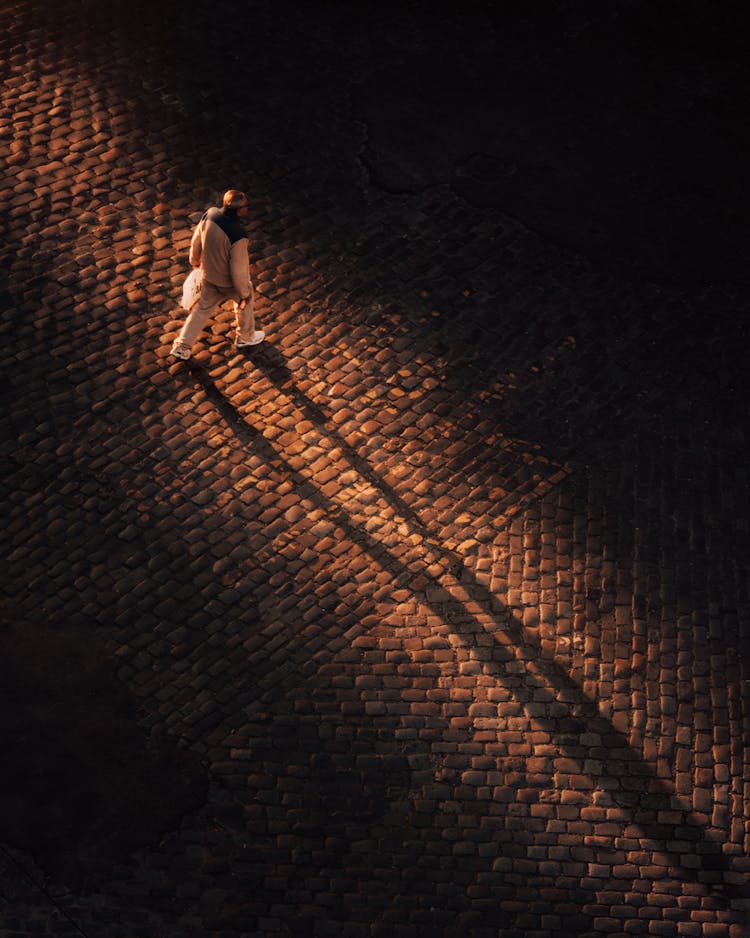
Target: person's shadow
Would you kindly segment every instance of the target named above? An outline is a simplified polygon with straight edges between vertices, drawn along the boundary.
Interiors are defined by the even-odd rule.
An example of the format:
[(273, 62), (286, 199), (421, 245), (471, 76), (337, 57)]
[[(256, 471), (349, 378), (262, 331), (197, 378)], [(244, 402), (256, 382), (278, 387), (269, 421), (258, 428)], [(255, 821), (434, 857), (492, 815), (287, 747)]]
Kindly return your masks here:
[[(336, 430), (330, 415), (299, 389), (283, 355), (267, 342), (246, 356), (279, 391), (291, 398), (307, 419), (332, 440), (355, 471), (379, 492), (384, 500), (421, 536), (425, 551), (443, 560), (444, 575), (429, 579), (429, 588), (419, 600), (449, 622), (453, 631), (467, 648), (477, 647), (477, 638), (489, 634), (485, 622), (490, 618), (494, 643), (490, 659), (482, 662), (498, 682), (506, 686), (522, 709), (535, 703), (536, 692), (552, 692), (557, 709), (564, 707), (563, 716), (533, 716), (534, 724), (551, 735), (562, 754), (575, 763), (577, 774), (586, 775), (605, 792), (655, 849), (669, 857), (670, 875), (684, 881), (699, 882), (721, 901), (730, 896), (749, 894), (747, 884), (740, 887), (723, 876), (731, 870), (720, 841), (708, 839), (696, 812), (680, 806), (671, 783), (663, 779), (612, 723), (600, 714), (598, 706), (557, 662), (543, 655), (540, 647), (530, 648), (530, 640), (510, 610), (466, 571), (462, 557), (442, 545), (439, 537)], [(299, 495), (317, 506), (376, 562), (393, 573), (393, 589), (412, 587), (416, 573), (411, 565), (354, 522), (345, 509), (323, 493), (306, 474), (286, 464)], [(259, 429), (249, 424), (202, 367), (191, 361), (187, 369), (243, 445), (251, 446), (256, 454), (276, 464), (284, 456)], [(517, 677), (519, 661), (525, 670), (521, 681)], [(423, 555), (415, 551), (414, 564), (421, 562)], [(691, 866), (682, 863), (689, 855)]]

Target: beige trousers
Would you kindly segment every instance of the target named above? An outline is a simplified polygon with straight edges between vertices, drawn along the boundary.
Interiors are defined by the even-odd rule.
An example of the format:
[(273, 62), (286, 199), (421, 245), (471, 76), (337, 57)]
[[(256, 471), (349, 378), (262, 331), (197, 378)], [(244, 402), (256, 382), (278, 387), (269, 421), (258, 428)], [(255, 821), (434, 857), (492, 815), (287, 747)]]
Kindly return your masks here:
[(224, 288), (218, 287), (204, 280), (199, 299), (189, 313), (186, 320), (174, 345), (190, 350), (215, 309), (222, 303), (229, 299), (235, 300), (234, 304), (237, 332), (237, 338), (250, 339), (255, 331), (254, 304), (254, 297), (252, 292), (243, 310), (239, 308), (235, 298), (237, 294), (232, 287)]

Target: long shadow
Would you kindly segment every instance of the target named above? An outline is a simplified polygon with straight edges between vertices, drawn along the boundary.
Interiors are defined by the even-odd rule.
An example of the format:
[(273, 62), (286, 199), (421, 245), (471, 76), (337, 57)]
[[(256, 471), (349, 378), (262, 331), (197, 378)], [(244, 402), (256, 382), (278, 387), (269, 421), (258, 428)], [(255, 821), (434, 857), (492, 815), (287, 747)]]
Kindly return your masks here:
[[(317, 428), (336, 440), (336, 445), (359, 475), (382, 493), (392, 508), (415, 528), (433, 550), (453, 568), (463, 568), (463, 560), (444, 547), (439, 538), (420, 517), (416, 511), (375, 472), (369, 462), (359, 454), (357, 450), (339, 434), (330, 415), (299, 389), (283, 355), (273, 345), (265, 343), (253, 357), (253, 362), (277, 388), (291, 397), (297, 406)], [(477, 453), (482, 444), (472, 446), (472, 453), (464, 456), (463, 463), (468, 463)], [(522, 502), (530, 500), (533, 495), (522, 496)], [(518, 508), (520, 503), (516, 501), (513, 507)]]
[[(470, 647), (477, 636), (488, 634), (478, 615), (489, 616), (497, 628), (491, 660), (482, 662), (498, 681), (509, 686), (521, 707), (535, 702), (535, 691), (551, 688), (557, 701), (568, 707), (565, 717), (532, 717), (534, 723), (553, 737), (562, 754), (577, 762), (587, 759), (598, 761), (602, 769), (593, 779), (599, 779), (604, 790), (642, 832), (673, 864), (670, 875), (701, 884), (720, 899), (747, 893), (722, 879), (722, 874), (730, 869), (720, 843), (706, 840), (700, 819), (694, 811), (676, 807), (674, 791), (628, 742), (627, 738), (599, 713), (596, 704), (558, 663), (539, 654), (521, 657), (519, 651), (531, 643), (510, 613), (498, 613), (498, 600), (482, 584), (464, 579), (456, 586), (465, 591), (468, 601), (457, 599), (446, 585), (433, 579), (423, 602), (439, 616), (449, 618), (453, 631)], [(453, 569), (464, 568), (462, 559), (446, 548), (435, 545), (435, 537), (408, 506), (332, 428), (327, 414), (297, 389), (282, 356), (269, 346), (252, 359), (283, 392), (289, 393), (318, 428), (333, 437), (354, 467), (382, 493), (384, 499), (429, 539), (429, 549), (439, 554)], [(407, 588), (414, 578), (414, 570), (349, 518), (348, 513), (318, 489), (304, 474), (288, 465), (288, 471), (300, 494), (325, 511), (328, 517), (367, 552), (371, 558), (393, 572), (395, 583)], [(198, 383), (242, 444), (250, 446), (267, 460), (279, 461), (280, 453), (259, 429), (250, 425), (201, 367), (191, 362), (186, 370)], [(694, 846), (691, 857), (698, 860), (698, 867), (681, 866), (679, 852), (669, 844), (676, 841)], [(509, 682), (503, 666), (521, 660), (526, 671), (523, 684)], [(472, 612), (470, 605), (480, 608), (480, 613)]]

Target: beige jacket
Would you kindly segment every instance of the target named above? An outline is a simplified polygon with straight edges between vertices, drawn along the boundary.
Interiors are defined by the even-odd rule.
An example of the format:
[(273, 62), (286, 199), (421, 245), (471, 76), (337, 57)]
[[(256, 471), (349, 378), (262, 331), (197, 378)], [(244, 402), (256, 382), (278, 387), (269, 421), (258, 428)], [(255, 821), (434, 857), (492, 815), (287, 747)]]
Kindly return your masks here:
[(223, 289), (233, 289), (236, 300), (248, 298), (251, 292), (251, 283), (248, 252), (248, 239), (242, 223), (236, 214), (213, 208), (208, 211), (194, 231), (191, 241), (189, 256), (192, 267), (202, 267), (205, 281)]

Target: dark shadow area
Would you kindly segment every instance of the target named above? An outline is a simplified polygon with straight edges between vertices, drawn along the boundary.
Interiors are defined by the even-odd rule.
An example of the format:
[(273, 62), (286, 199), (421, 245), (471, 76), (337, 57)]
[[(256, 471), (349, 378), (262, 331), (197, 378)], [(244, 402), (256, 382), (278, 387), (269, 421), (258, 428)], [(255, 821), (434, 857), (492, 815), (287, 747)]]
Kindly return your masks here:
[[(370, 933), (387, 935), (393, 922), (407, 922), (410, 935), (470, 935), (472, 929), (502, 928), (507, 938), (524, 938), (529, 933), (522, 923), (529, 909), (561, 917), (555, 933), (570, 938), (590, 928), (595, 914), (585, 909), (596, 903), (596, 890), (583, 882), (563, 888), (554, 873), (541, 872), (533, 844), (550, 834), (545, 820), (504, 811), (508, 804), (497, 805), (490, 826), (477, 830), (477, 816), (487, 819), (488, 803), (464, 802), (461, 821), (446, 805), (460, 782), (447, 771), (434, 778), (428, 743), (413, 742), (394, 747), (393, 735), (399, 729), (399, 718), (379, 717), (376, 721), (356, 711), (346, 715), (353, 742), (333, 747), (319, 738), (314, 725), (285, 698), (263, 720), (251, 724), (253, 757), (284, 785), (285, 809), (271, 837), (257, 811), (229, 822), (224, 829), (232, 841), (224, 849), (243, 870), (243, 882), (252, 883), (255, 889), (237, 890), (223, 909), (223, 927), (240, 929), (259, 917), (258, 890), (268, 889), (268, 871), (284, 858), (282, 843), (291, 838), (296, 843), (292, 862), (285, 865), (285, 888), (289, 894), (306, 896), (326, 880), (338, 883), (335, 908), (337, 927), (343, 931), (363, 922)], [(320, 920), (319, 906), (299, 901), (283, 921), (290, 934), (309, 935)], [(407, 695), (426, 673), (424, 665), (410, 672), (402, 665), (380, 675), (382, 684)], [(321, 707), (336, 695), (326, 686), (326, 670), (308, 682), (293, 699)], [(513, 799), (516, 788), (525, 788), (527, 780), (522, 770), (509, 773), (507, 795)], [(455, 841), (466, 837), (483, 851), (463, 856), (454, 851)], [(608, 863), (617, 852), (601, 846), (590, 851), (592, 857)], [(436, 739), (446, 727), (433, 725), (430, 731)], [(567, 883), (575, 883), (575, 873), (562, 874)], [(461, 738), (470, 745), (471, 731), (466, 730)], [(574, 895), (575, 906), (563, 900)], [(483, 893), (485, 902), (474, 901)]]
[(738, 37), (748, 26), (748, 10), (737, 2), (718, 8), (702, 3), (614, 3), (597, 11), (582, 4), (470, 5), (465, 16), (439, 15), (427, 25), (424, 7), (418, 5), (425, 42), (414, 42), (408, 55), (366, 76), (353, 97), (353, 110), (368, 126), (365, 158), (374, 181), (390, 191), (407, 193), (449, 181), (456, 193), (479, 208), (494, 207), (545, 236), (591, 258), (604, 268), (660, 282), (699, 282), (717, 278), (747, 282), (742, 259), (747, 249), (743, 176), (750, 140), (741, 115), (750, 85), (750, 74)]
[[(534, 717), (535, 722), (550, 734), (561, 752), (577, 764), (582, 774), (585, 759), (595, 760), (602, 768), (597, 780), (645, 837), (671, 858), (673, 875), (686, 881), (705, 881), (706, 888), (718, 896), (747, 894), (722, 881), (721, 873), (729, 867), (720, 843), (708, 841), (692, 811), (675, 808), (673, 786), (655, 775), (655, 771), (608, 720), (600, 716), (597, 705), (556, 661), (543, 655), (539, 647), (532, 647), (520, 624), (488, 590), (468, 576), (462, 576), (459, 585), (469, 598), (466, 602), (456, 598), (445, 583), (432, 579), (422, 601), (447, 621), (469, 648), (488, 631), (468, 606), (478, 607), (483, 615), (492, 616), (495, 642), (488, 668), (497, 681), (510, 689), (516, 702), (522, 707), (534, 701), (536, 691), (550, 690), (565, 712), (559, 717)], [(393, 573), (393, 588), (413, 586), (416, 565), (424, 562), (417, 553), (411, 562), (393, 553), (351, 520), (345, 510), (325, 495), (304, 474), (288, 466), (288, 472), (298, 494), (324, 510), (327, 518), (337, 525), (374, 560)], [(428, 535), (430, 552), (439, 555), (453, 571), (463, 569), (463, 558), (440, 546), (399, 497), (327, 425), (326, 414), (296, 389), (292, 393), (307, 413), (345, 452), (358, 473), (360, 464), (388, 504)], [(267, 461), (276, 462), (283, 457), (260, 430), (248, 424), (202, 368), (191, 361), (183, 372), (200, 383), (205, 393), (244, 446)], [(264, 350), (268, 374), (288, 391), (289, 373), (277, 352)], [(693, 843), (699, 868), (683, 867), (667, 845), (675, 840)], [(526, 673), (511, 676), (505, 666), (522, 660)], [(679, 820), (664, 820), (678, 815)]]
[(204, 804), (208, 787), (207, 773), (194, 753), (179, 749), (171, 739), (147, 732), (138, 725), (137, 701), (117, 677), (117, 665), (101, 646), (93, 628), (15, 623), (0, 629), (0, 744), (6, 756), (0, 783), (0, 842), (10, 843), (33, 854), (40, 867), (72, 888), (82, 885), (84, 878), (126, 860), (135, 849), (155, 844), (161, 836), (178, 825), (183, 816)]

